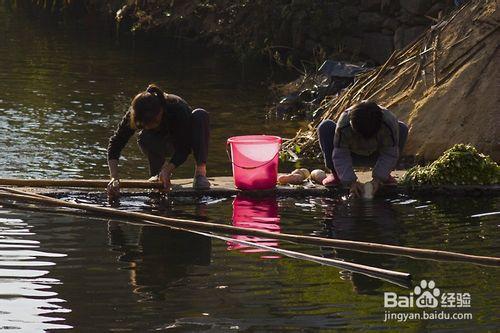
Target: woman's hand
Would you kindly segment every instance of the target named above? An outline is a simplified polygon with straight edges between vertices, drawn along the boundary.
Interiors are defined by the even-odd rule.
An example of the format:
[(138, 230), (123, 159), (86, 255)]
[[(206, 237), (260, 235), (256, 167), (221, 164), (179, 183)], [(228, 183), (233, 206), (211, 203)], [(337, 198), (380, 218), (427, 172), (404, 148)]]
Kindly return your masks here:
[(118, 174), (118, 160), (108, 160), (108, 165), (110, 173), (111, 180), (108, 184), (107, 186), (107, 190), (108, 198), (110, 202), (114, 201), (118, 199), (120, 195), (120, 186)]
[(120, 196), (120, 184), (118, 179), (112, 178), (110, 182), (108, 183), (107, 188), (107, 192), (109, 201), (113, 201), (117, 200)]
[(163, 184), (164, 189), (165, 191), (169, 191), (171, 186), (171, 176), (172, 174), (170, 170), (167, 169), (169, 168), (162, 168), (159, 175), (159, 179)]
[(359, 181), (355, 181), (350, 187), (350, 189), (349, 191), (351, 196), (355, 198), (361, 197), (363, 193), (363, 183), (362, 185)]
[(166, 191), (170, 190), (171, 186), (171, 180), (172, 174), (175, 169), (175, 165), (169, 162), (164, 164), (159, 174), (159, 179), (163, 184), (165, 192)]

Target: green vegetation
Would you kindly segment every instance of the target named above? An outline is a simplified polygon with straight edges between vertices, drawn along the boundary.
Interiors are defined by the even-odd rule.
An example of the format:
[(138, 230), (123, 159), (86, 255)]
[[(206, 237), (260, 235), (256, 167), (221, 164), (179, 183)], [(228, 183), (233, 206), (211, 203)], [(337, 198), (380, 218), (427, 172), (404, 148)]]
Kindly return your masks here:
[(491, 159), (490, 157), (480, 153), (473, 146), (464, 144), (456, 144), (435, 161), (427, 166), (416, 166), (408, 170), (401, 181), (405, 184), (412, 185), (485, 185), (498, 184), (500, 180), (500, 166)]

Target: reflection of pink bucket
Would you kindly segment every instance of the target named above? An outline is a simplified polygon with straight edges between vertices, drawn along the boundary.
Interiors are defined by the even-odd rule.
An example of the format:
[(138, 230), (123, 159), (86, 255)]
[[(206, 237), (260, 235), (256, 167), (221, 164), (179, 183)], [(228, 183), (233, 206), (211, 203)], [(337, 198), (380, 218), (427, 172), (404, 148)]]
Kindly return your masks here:
[[(247, 228), (251, 228), (280, 233), (280, 219), (278, 215), (278, 204), (275, 198), (244, 198), (238, 195), (233, 202), (233, 225), (238, 227)], [(278, 247), (278, 241), (271, 239), (240, 235), (234, 236), (234, 239), (243, 240), (274, 247)], [(245, 253), (256, 252), (265, 252), (267, 250), (250, 248), (246, 245), (228, 242), (228, 250), (237, 250)], [(273, 255), (263, 255), (262, 258), (279, 258), (279, 256)]]
[(234, 181), (237, 188), (245, 190), (270, 189), (275, 187), (277, 181), (279, 153), (282, 141), (281, 137), (261, 135), (251, 135), (247, 136), (230, 137), (227, 142), (231, 149), (231, 153), (230, 157), (232, 165)]

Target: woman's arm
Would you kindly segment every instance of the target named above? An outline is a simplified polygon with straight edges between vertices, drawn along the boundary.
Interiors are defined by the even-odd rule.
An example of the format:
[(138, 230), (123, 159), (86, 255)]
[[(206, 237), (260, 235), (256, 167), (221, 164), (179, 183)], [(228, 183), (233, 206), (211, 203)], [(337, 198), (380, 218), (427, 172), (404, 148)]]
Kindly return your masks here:
[(111, 159), (113, 160), (108, 160), (108, 165), (110, 173), (110, 178), (113, 180), (119, 180), (118, 169), (118, 160), (116, 159)]
[(118, 160), (121, 154), (121, 152), (126, 145), (128, 141), (133, 135), (136, 130), (131, 127), (130, 116), (130, 110), (124, 116), (118, 126), (114, 133), (111, 137), (108, 144), (107, 153), (108, 161), (113, 160)]
[(111, 179), (107, 186), (107, 191), (109, 200), (111, 201), (115, 201), (120, 195), (120, 188), (118, 172), (118, 160), (114, 159), (112, 160), (108, 160), (108, 165), (110, 173), (110, 177)]
[(125, 114), (113, 135), (109, 141), (107, 153), (108, 164), (111, 180), (108, 184), (107, 189), (109, 200), (115, 200), (120, 196), (119, 177), (119, 173), (118, 160), (121, 154), (122, 149), (124, 148), (130, 138), (134, 134), (135, 130), (130, 127), (130, 111)]

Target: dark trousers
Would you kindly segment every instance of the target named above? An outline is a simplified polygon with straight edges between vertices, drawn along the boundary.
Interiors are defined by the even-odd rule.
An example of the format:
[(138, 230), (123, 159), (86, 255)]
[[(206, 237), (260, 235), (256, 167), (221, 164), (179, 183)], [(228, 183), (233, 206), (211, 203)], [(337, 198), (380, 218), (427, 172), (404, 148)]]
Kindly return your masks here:
[[(319, 139), (320, 147), (322, 151), (326, 167), (333, 171), (334, 171), (333, 157), (334, 141), (334, 136), (336, 127), (336, 123), (331, 120), (325, 120), (318, 126), (317, 131)], [(380, 153), (375, 152), (369, 156), (365, 156), (352, 153), (351, 154), (353, 165), (364, 166), (370, 166), (375, 164)], [(400, 121), (398, 121), (399, 129), (399, 152), (402, 152), (407, 140), (408, 134), (408, 129), (407, 125)]]
[[(141, 131), (138, 136), (138, 144), (141, 150), (148, 157), (150, 175), (153, 176), (158, 175), (166, 159), (166, 155), (173, 153), (173, 147), (168, 137), (166, 137), (159, 132), (151, 131)], [(191, 140), (190, 144), (197, 165), (207, 163), (208, 149), (210, 133), (209, 124), (209, 116), (208, 112), (202, 109), (196, 109), (192, 111), (191, 118)]]

